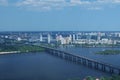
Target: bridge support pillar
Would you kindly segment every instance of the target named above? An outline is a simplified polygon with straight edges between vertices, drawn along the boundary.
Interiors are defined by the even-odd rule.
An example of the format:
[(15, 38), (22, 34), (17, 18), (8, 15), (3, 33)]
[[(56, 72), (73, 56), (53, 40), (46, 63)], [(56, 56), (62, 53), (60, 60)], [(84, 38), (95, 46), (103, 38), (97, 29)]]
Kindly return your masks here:
[(60, 57), (64, 59), (65, 57), (64, 53), (60, 53)]
[(73, 56), (71, 55), (69, 55), (69, 60), (72, 61), (73, 61)]
[(79, 57), (78, 56), (77, 62), (81, 64), (82, 62), (81, 58)]
[(106, 69), (104, 64), (101, 65), (102, 69), (101, 67), (102, 71), (104, 71), (105, 73)]
[(55, 55), (55, 51), (53, 51), (53, 55)]
[(66, 53), (65, 55), (65, 59), (68, 60), (69, 58), (69, 57)]
[(63, 53), (58, 52), (58, 55), (61, 59), (61, 54)]
[(47, 50), (48, 53), (53, 54), (53, 51), (51, 50)]
[(109, 71), (111, 74), (114, 73), (114, 69), (112, 67), (108, 68), (111, 69)]
[(92, 67), (92, 61), (88, 60), (88, 67)]
[(95, 69), (99, 69), (98, 63), (96, 62), (94, 62), (94, 67)]
[(77, 57), (73, 56), (73, 62), (77, 62)]
[(57, 50), (55, 53), (55, 56), (59, 56), (59, 52)]
[(86, 65), (86, 59), (83, 59), (82, 57), (82, 64), (85, 65)]

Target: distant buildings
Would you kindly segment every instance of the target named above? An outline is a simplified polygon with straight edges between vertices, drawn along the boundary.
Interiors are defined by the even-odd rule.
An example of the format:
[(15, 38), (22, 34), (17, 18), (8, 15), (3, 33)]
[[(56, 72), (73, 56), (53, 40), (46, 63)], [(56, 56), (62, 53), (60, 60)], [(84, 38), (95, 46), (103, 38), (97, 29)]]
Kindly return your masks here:
[(51, 40), (51, 38), (50, 34), (46, 35), (49, 37), (47, 37), (48, 39), (47, 40), (49, 44)]
[(70, 34), (69, 37), (62, 37), (62, 35), (60, 35), (56, 37), (56, 41), (59, 42), (61, 43), (59, 44), (70, 44), (72, 41), (72, 36)]
[(73, 34), (72, 36), (72, 40), (74, 43), (75, 39), (75, 34)]
[(42, 42), (43, 41), (42, 34), (40, 34), (40, 42)]
[(0, 33), (0, 43), (4, 43), (5, 41), (10, 39), (11, 40), (21, 41), (36, 42), (49, 44), (53, 43), (51, 44), (62, 44), (60, 45), (65, 44), (109, 44), (107, 45), (112, 44), (120, 44), (120, 32), (73, 32), (75, 33), (70, 32), (66, 32), (62, 31), (64, 32), (12, 32), (4, 33)]

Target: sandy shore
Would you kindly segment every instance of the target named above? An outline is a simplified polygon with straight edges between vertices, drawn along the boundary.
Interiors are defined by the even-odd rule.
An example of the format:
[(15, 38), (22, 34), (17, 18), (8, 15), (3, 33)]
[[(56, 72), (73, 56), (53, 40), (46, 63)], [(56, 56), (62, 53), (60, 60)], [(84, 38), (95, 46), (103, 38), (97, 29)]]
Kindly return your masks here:
[(5, 54), (16, 53), (20, 53), (20, 51), (10, 51), (8, 52), (0, 52), (0, 54)]

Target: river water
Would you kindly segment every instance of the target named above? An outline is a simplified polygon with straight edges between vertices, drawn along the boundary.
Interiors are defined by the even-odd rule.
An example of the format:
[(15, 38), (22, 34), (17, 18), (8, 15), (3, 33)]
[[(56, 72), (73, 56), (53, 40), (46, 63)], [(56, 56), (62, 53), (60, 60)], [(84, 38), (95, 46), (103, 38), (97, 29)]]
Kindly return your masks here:
[(95, 48), (88, 48), (74, 47), (70, 47), (68, 48), (61, 48), (62, 50), (73, 53), (79, 55), (84, 56), (91, 59), (95, 59), (95, 60), (107, 63), (111, 64), (115, 66), (120, 66), (120, 61), (119, 63), (120, 59), (120, 54), (116, 55), (106, 55), (94, 54), (97, 52), (105, 50), (120, 50), (120, 48), (113, 48), (111, 47), (107, 48), (103, 47), (97, 48), (93, 47)]
[[(51, 55), (45, 52), (42, 52), (38, 53), (28, 53), (14, 54), (0, 55), (0, 80), (69, 80), (71, 78), (76, 78), (76, 77), (81, 79), (81, 80), (87, 76), (94, 76), (98, 77), (103, 76), (110, 76), (110, 75), (93, 69), (86, 67), (85, 66), (76, 64), (72, 62), (68, 61), (62, 59)], [(70, 52), (74, 52), (72, 53), (77, 54), (91, 58), (106, 62), (108, 62), (115, 65), (120, 65), (119, 60), (120, 62), (120, 55), (99, 55), (93, 54), (97, 51), (100, 51), (104, 49), (112, 49), (110, 48), (76, 48), (70, 47), (72, 48), (62, 48), (60, 49)], [(120, 49), (118, 48), (113, 48), (116, 49)]]

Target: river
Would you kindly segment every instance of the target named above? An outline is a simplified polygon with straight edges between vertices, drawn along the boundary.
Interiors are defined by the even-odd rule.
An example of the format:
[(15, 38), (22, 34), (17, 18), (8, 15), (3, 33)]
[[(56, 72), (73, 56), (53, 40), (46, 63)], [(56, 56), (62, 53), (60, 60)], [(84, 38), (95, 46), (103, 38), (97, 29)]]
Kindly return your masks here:
[[(0, 55), (0, 80), (69, 80), (71, 78), (77, 78), (75, 77), (82, 79), (86, 77), (87, 76), (94, 76), (98, 77), (103, 76), (110, 76), (110, 75), (93, 69), (86, 67), (85, 66), (76, 64), (72, 62), (68, 61), (62, 59), (51, 55), (46, 53), (47, 52), (41, 52), (39, 53), (26, 53), (14, 54)], [(108, 62), (115, 65), (120, 65), (119, 61), (120, 59), (120, 55), (99, 55), (93, 54), (97, 51), (103, 50), (108, 48), (76, 48), (70, 47), (72, 48), (61, 48), (61, 49), (69, 52), (73, 52), (74, 54), (78, 54), (84, 56), (95, 59), (102, 61)]]
[(120, 54), (116, 55), (106, 55), (94, 54), (97, 52), (105, 50), (120, 50), (120, 48), (116, 48), (108, 47), (110, 48), (102, 47), (98, 47), (100, 48), (95, 47), (89, 48), (75, 47), (71, 47), (67, 48), (59, 48), (65, 51), (73, 53), (79, 55), (84, 56), (91, 59), (95, 59), (95, 60), (108, 63), (116, 66), (120, 66), (120, 61), (119, 63), (120, 59)]

